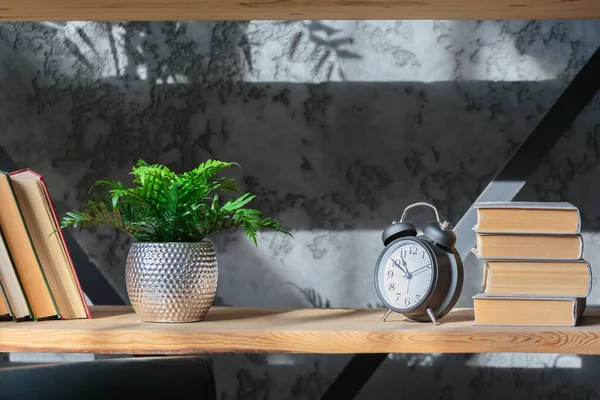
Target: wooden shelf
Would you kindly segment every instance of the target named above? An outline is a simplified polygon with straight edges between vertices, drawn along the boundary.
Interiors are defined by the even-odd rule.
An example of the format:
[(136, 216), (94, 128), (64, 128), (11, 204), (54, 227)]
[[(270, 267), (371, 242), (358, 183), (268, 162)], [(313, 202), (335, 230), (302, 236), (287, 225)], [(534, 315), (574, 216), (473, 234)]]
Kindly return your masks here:
[(580, 326), (572, 328), (526, 327), (471, 327), (473, 312), (469, 309), (454, 310), (440, 326), (405, 321), (402, 316), (392, 314), (386, 323), (380, 321), (383, 309), (312, 309), (240, 308), (219, 307), (211, 309), (204, 322), (184, 324), (164, 324), (142, 323), (128, 306), (113, 307), (101, 306), (92, 308), (93, 320), (48, 321), (15, 323), (7, 322), (0, 323), (0, 352), (78, 352), (132, 354), (184, 354), (241, 352), (288, 353), (428, 353), (535, 352), (589, 354), (600, 354), (600, 312), (594, 309), (584, 317)]
[(114, 21), (219, 20), (254, 20), (355, 19), (470, 19), (577, 19), (600, 18), (600, 1), (596, 0), (428, 0), (421, 1), (407, 0), (172, 0), (0, 0), (0, 20), (9, 21), (49, 21), (84, 20)]

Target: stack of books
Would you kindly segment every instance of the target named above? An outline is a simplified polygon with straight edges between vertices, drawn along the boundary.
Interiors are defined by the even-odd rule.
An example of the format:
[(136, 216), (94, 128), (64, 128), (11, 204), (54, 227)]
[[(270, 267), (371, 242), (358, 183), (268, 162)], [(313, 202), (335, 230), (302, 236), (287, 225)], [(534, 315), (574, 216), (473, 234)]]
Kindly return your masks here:
[(581, 223), (578, 209), (570, 203), (538, 203), (510, 202), (506, 203), (480, 203), (477, 207), (478, 222), (474, 229), (477, 235), (476, 255), (485, 261), (483, 279), (483, 293), (474, 296), (475, 325), (526, 325), (575, 326), (585, 307), (585, 299), (591, 291), (592, 279), (590, 264), (581, 258), (583, 253), (583, 240), (579, 234)]
[(90, 318), (89, 310), (61, 231), (57, 231), (59, 223), (45, 182), (41, 175), (27, 169), (8, 174), (0, 171), (0, 293), (0, 314), (9, 317), (15, 321), (57, 318), (65, 319)]

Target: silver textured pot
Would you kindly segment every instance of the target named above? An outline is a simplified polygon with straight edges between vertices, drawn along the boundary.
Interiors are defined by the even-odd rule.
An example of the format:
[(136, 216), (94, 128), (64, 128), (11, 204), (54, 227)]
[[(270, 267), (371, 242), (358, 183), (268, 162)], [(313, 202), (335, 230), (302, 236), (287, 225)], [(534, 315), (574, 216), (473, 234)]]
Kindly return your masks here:
[(131, 304), (142, 321), (149, 322), (190, 322), (201, 321), (213, 303), (216, 293), (218, 273), (216, 255), (212, 243), (205, 241), (192, 243), (133, 243), (129, 251), (126, 266), (126, 285)]

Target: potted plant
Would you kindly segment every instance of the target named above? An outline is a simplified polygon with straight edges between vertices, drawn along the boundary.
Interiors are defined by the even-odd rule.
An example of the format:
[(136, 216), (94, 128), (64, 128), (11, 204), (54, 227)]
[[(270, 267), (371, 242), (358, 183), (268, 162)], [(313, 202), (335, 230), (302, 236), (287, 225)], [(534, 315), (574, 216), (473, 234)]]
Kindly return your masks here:
[(246, 235), (256, 243), (257, 232), (268, 227), (289, 234), (281, 229), (273, 218), (261, 218), (259, 211), (244, 207), (256, 197), (249, 193), (223, 203), (216, 192), (223, 191), (238, 191), (235, 179), (217, 176), (222, 170), (236, 164), (214, 160), (209, 160), (188, 172), (176, 174), (164, 165), (149, 165), (140, 159), (131, 172), (134, 178), (131, 187), (109, 179), (98, 180), (90, 190), (92, 194), (84, 210), (68, 212), (61, 222), (61, 229), (71, 226), (81, 229), (92, 226), (108, 225), (125, 232), (135, 240), (129, 251), (126, 264), (126, 286), (131, 303), (143, 322), (184, 322), (201, 321), (214, 301), (217, 284), (217, 261), (213, 244), (205, 239), (213, 233), (242, 226)]

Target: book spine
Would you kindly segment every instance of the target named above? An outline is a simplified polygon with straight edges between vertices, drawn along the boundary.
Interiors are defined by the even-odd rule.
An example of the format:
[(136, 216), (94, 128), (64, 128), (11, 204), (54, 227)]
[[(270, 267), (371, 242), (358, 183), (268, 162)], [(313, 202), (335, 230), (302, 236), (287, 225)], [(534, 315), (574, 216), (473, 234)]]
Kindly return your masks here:
[[(62, 230), (58, 230), (57, 233), (63, 246), (73, 272), (74, 277), (81, 297), (81, 300), (84, 306), (86, 313), (88, 319), (91, 319), (91, 314), (77, 273), (75, 269), (73, 261), (65, 240)], [(45, 180), (43, 176), (31, 170), (27, 170), (38, 177), (44, 188), (52, 213), (54, 219), (57, 226), (60, 227), (60, 222), (58, 219), (57, 213)]]
[(591, 293), (593, 282), (593, 278), (591, 264), (587, 261), (586, 261), (588, 269), (589, 275), (588, 292), (587, 291), (586, 297), (588, 297)]

